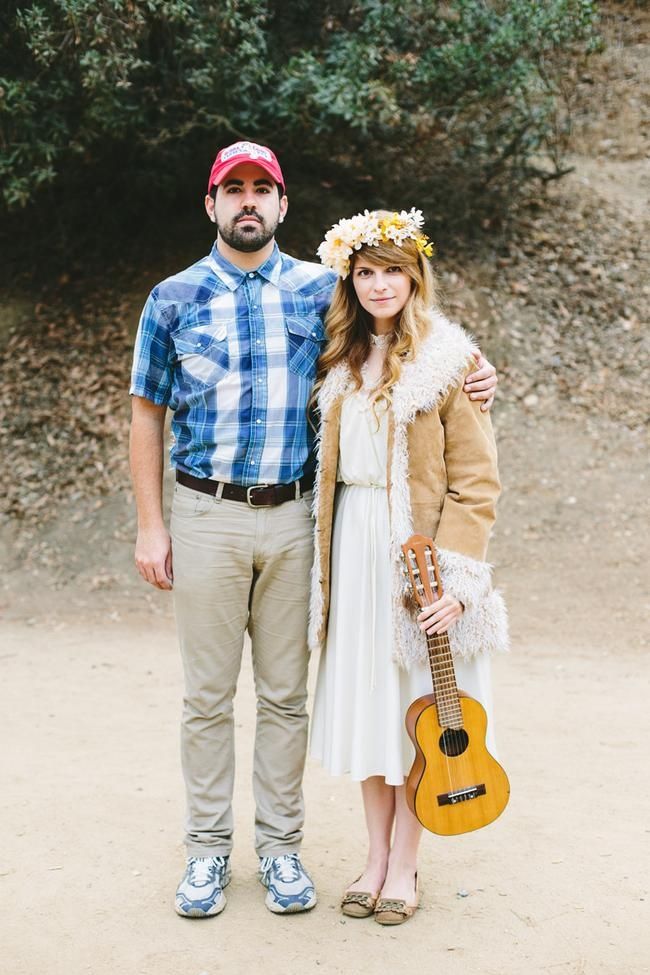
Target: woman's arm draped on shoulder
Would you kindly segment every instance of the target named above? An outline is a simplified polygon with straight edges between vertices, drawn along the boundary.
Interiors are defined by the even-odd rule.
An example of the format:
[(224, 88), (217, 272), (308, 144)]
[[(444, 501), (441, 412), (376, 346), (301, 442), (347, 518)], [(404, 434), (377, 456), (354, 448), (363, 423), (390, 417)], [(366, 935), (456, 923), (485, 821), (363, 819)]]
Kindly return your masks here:
[(491, 588), (491, 567), (486, 560), (488, 544), (496, 513), (496, 503), (500, 493), (496, 446), (489, 414), (481, 411), (477, 402), (472, 402), (464, 392), (462, 381), (449, 392), (439, 408), (445, 435), (444, 451), (448, 486), (435, 539), (445, 589), (463, 603), (465, 610), (462, 617), (449, 631), (451, 643), (461, 656), (470, 656), (477, 652), (504, 649), (508, 644), (506, 610), (500, 595)]

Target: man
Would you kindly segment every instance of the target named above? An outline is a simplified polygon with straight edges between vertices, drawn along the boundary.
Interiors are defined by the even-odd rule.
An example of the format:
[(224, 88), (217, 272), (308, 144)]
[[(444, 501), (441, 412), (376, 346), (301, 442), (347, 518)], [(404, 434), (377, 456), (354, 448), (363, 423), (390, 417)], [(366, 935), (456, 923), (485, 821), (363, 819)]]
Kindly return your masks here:
[[(159, 589), (172, 589), (186, 686), (182, 724), (182, 761), (187, 793), (187, 868), (176, 894), (176, 911), (185, 917), (218, 915), (226, 905), (224, 890), (229, 881), (233, 826), (231, 805), (234, 773), (233, 702), (246, 629), (251, 637), (257, 705), (253, 783), (256, 806), (256, 844), (267, 907), (276, 914), (303, 911), (314, 907), (317, 893), (299, 857), (304, 815), (302, 781), (307, 739), (307, 614), (313, 526), (308, 506), (313, 479), (313, 438), (306, 413), (324, 335), (323, 322), (336, 278), (332, 271), (279, 253), (274, 232), (286, 215), (288, 203), (281, 168), (270, 148), (240, 141), (218, 152), (210, 174), (205, 209), (218, 234), (210, 255), (154, 288), (144, 308), (136, 341), (132, 381), (131, 465), (138, 515), (136, 563), (143, 578)], [(174, 412), (172, 462), (177, 474), (169, 533), (162, 512), (163, 431), (167, 407)], [(480, 370), (471, 377), (474, 397), (491, 403), (496, 382), (493, 367), (479, 359)]]

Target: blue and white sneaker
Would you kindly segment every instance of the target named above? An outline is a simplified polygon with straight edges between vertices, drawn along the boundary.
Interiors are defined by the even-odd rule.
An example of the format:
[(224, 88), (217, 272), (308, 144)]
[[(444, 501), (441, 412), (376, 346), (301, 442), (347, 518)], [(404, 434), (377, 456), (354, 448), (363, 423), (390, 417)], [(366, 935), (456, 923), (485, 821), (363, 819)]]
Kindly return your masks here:
[(187, 917), (202, 917), (213, 916), (222, 912), (227, 904), (223, 890), (231, 880), (229, 857), (215, 856), (213, 857), (189, 857), (185, 874), (176, 891), (175, 910), (179, 915)]
[(317, 904), (317, 898), (313, 882), (305, 870), (297, 853), (273, 857), (269, 856), (260, 858), (259, 880), (269, 890), (264, 903), (272, 913), (292, 913), (310, 910)]

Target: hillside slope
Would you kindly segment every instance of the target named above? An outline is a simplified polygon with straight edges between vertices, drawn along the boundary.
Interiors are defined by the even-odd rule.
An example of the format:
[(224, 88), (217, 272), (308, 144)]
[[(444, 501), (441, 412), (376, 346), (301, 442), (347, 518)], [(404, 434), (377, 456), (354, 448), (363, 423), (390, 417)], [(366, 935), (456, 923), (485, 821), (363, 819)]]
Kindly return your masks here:
[[(647, 328), (650, 294), (647, 234), (650, 12), (633, 4), (604, 5), (603, 31), (609, 46), (591, 60), (588, 73), (566, 80), (572, 99), (574, 174), (523, 202), (515, 212), (509, 235), (489, 236), (446, 258), (439, 268), (449, 313), (469, 327), (498, 366), (502, 380), (494, 418), (500, 432), (504, 464), (513, 463), (509, 490), (518, 491), (523, 473), (535, 468), (543, 450), (543, 466), (552, 473), (558, 465), (552, 449), (554, 423), (566, 438), (568, 427), (595, 437), (594, 458), (605, 443), (610, 464), (614, 449), (629, 443), (633, 454), (644, 440), (649, 408), (644, 374), (650, 361)], [(1, 445), (13, 471), (0, 500), (0, 543), (13, 570), (6, 579), (5, 609), (10, 612), (34, 572), (46, 590), (66, 588), (117, 595), (130, 589), (134, 524), (127, 472), (128, 400), (126, 393), (132, 335), (147, 287), (173, 268), (144, 267), (133, 273), (127, 290), (117, 294), (107, 279), (91, 282), (61, 279), (34, 305), (25, 297), (6, 307), (0, 324), (7, 332), (0, 387)], [(547, 521), (562, 529), (562, 513), (544, 514)], [(528, 434), (520, 445), (521, 430), (547, 431), (540, 440)], [(619, 485), (623, 473), (614, 469), (612, 482)], [(515, 455), (506, 453), (509, 441), (518, 445)]]

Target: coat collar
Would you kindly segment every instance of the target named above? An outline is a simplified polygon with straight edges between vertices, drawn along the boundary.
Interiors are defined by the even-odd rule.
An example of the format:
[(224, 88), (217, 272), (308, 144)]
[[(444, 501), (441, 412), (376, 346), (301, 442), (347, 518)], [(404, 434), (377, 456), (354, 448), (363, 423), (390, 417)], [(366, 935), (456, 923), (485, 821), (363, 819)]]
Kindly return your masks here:
[[(458, 383), (476, 346), (472, 339), (458, 324), (450, 322), (442, 313), (434, 312), (432, 316), (432, 328), (414, 359), (405, 363), (399, 380), (393, 388), (392, 408), (396, 423), (410, 423), (417, 413), (431, 411), (440, 401), (452, 386)], [(326, 418), (333, 405), (352, 388), (353, 379), (347, 362), (339, 362), (327, 375), (319, 392), (318, 401), (322, 419)]]

